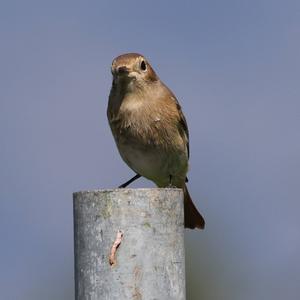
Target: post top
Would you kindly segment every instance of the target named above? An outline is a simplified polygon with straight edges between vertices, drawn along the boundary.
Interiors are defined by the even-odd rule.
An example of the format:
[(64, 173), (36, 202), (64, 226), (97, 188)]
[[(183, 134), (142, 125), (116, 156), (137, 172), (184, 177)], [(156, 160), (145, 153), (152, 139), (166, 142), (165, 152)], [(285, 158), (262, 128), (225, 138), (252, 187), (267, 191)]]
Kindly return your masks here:
[(125, 194), (132, 193), (142, 193), (161, 192), (171, 193), (174, 192), (183, 192), (181, 188), (161, 188), (156, 187), (152, 188), (125, 188), (105, 189), (85, 190), (74, 192), (72, 196), (76, 196), (88, 194), (98, 194), (117, 193)]

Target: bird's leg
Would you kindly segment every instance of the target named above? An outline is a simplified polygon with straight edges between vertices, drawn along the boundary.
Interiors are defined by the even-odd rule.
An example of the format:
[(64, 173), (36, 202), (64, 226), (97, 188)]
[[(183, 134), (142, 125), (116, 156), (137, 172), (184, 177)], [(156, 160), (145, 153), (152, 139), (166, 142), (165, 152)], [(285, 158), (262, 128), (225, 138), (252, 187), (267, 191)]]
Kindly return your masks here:
[(172, 182), (172, 176), (170, 173), (169, 178), (169, 183), (168, 188), (175, 188), (177, 187), (173, 185)]
[(141, 177), (141, 175), (139, 174), (137, 174), (129, 180), (118, 187), (119, 188), (124, 188), (126, 187), (137, 179)]

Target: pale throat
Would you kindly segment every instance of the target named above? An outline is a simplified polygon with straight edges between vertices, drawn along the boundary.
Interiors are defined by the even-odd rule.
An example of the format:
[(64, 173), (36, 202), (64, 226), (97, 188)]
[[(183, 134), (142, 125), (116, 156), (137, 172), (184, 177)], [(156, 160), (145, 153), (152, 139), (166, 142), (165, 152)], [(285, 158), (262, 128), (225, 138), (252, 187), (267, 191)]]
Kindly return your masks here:
[(153, 96), (153, 90), (149, 85), (149, 83), (142, 80), (138, 78), (134, 77), (135, 78), (123, 78), (117, 79), (114, 85), (115, 93), (115, 97), (114, 97), (117, 102), (121, 103), (120, 110), (124, 112), (126, 111), (131, 113), (136, 112), (140, 109), (147, 107)]

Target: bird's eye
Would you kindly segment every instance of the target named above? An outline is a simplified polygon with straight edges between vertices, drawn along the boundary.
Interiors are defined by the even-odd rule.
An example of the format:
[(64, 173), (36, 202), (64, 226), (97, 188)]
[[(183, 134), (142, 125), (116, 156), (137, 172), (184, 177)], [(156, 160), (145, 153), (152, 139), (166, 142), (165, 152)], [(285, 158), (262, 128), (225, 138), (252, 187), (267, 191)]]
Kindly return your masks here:
[(140, 67), (142, 71), (146, 71), (147, 67), (147, 66), (144, 60), (142, 60), (140, 64)]

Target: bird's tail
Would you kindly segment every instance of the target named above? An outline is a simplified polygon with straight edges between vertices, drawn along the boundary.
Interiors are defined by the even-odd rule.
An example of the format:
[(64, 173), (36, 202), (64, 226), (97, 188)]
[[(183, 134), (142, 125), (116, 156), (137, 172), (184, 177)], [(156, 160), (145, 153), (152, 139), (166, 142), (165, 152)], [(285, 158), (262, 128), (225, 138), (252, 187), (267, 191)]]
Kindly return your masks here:
[(185, 184), (183, 188), (184, 196), (184, 222), (185, 228), (195, 229), (194, 228), (204, 229), (205, 225), (205, 221), (201, 214), (199, 213), (192, 200), (190, 196), (186, 185)]

